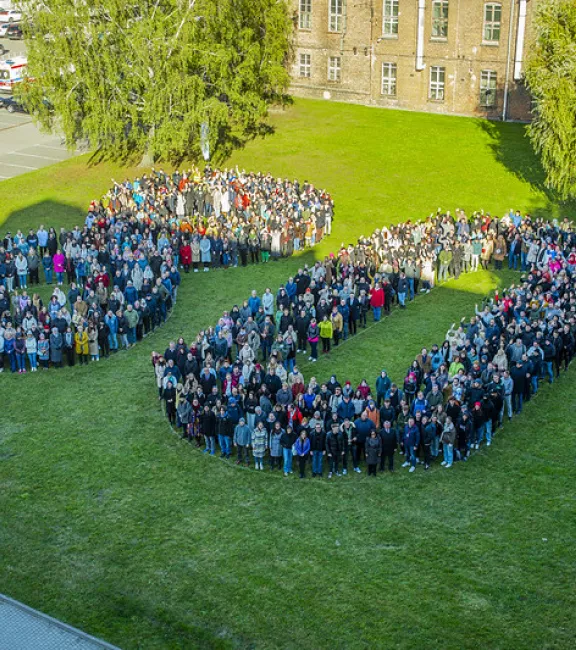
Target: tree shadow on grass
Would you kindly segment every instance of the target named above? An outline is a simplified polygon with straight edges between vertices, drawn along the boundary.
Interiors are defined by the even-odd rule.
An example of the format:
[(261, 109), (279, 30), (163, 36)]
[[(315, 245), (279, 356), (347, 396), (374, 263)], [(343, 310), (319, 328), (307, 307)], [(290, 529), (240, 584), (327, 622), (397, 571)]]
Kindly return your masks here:
[(576, 218), (576, 201), (562, 201), (553, 190), (547, 187), (545, 183), (546, 175), (539, 159), (532, 147), (525, 128), (520, 131), (517, 124), (511, 123), (496, 122), (485, 120), (477, 120), (476, 123), (481, 130), (489, 136), (490, 140), (489, 146), (496, 160), (523, 182), (530, 184), (534, 189), (543, 195), (544, 203), (535, 203), (530, 213), (534, 216), (567, 216), (571, 218)]
[(58, 231), (60, 227), (71, 229), (76, 225), (82, 226), (85, 216), (85, 212), (76, 206), (53, 200), (47, 199), (26, 206), (11, 212), (3, 223), (1, 223), (1, 230), (3, 233), (10, 231), (14, 233), (19, 230), (25, 233), (31, 228), (37, 229), (39, 225), (44, 225), (46, 229), (52, 226)]

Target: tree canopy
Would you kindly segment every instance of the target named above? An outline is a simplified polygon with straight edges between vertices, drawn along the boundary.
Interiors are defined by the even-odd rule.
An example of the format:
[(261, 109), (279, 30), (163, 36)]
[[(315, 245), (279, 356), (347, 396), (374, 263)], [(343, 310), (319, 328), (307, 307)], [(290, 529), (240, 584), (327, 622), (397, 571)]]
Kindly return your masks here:
[(62, 130), (69, 147), (84, 139), (105, 155), (128, 156), (140, 153), (168, 160), (199, 157), (201, 152), (201, 130), (208, 139), (211, 151), (220, 156), (255, 133), (263, 126), (270, 105), (284, 98), (289, 79), (288, 71), (292, 26), (285, 0), (24, 0), (22, 4), (27, 20), (29, 82), (23, 83), (20, 94), (26, 105), (45, 128)]
[(536, 41), (527, 62), (526, 79), (535, 101), (534, 119), (529, 128), (529, 134), (534, 147), (540, 155), (546, 175), (546, 183), (564, 199), (576, 197), (576, 2), (572, 0), (542, 0), (538, 9), (535, 23)]

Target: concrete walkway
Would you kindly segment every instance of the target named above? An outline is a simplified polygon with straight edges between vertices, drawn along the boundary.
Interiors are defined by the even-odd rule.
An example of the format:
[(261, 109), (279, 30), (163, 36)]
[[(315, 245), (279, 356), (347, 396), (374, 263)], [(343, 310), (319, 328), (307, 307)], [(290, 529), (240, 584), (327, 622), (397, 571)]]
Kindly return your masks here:
[(114, 646), (90, 636), (76, 629), (26, 606), (14, 600), (0, 594), (0, 650), (120, 650)]
[(77, 152), (69, 153), (63, 145), (59, 136), (43, 134), (37, 129), (29, 115), (22, 113), (8, 113), (5, 108), (0, 108), (0, 181), (62, 161), (77, 155)]

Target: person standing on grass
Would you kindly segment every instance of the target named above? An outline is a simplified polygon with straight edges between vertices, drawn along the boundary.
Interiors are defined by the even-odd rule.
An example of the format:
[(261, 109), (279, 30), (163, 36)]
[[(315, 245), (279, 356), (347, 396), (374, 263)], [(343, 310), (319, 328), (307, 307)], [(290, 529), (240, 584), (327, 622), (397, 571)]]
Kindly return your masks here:
[(260, 470), (264, 470), (264, 459), (266, 451), (268, 447), (267, 441), (268, 439), (268, 434), (263, 422), (259, 422), (252, 433), (252, 448), (255, 465), (255, 469)]
[(244, 462), (248, 467), (249, 463), (249, 450), (252, 440), (252, 431), (245, 421), (244, 417), (241, 417), (234, 430), (233, 443), (237, 450), (237, 459), (236, 464), (240, 465)]
[(328, 315), (324, 315), (323, 319), (320, 324), (320, 337), (322, 341), (323, 353), (328, 354), (331, 348), (331, 342), (333, 335), (333, 324), (329, 319)]
[(410, 467), (410, 472), (414, 472), (416, 468), (417, 460), (416, 451), (420, 443), (420, 433), (418, 428), (416, 425), (414, 417), (410, 416), (404, 428), (402, 439), (405, 456), (405, 461), (401, 467)]
[(57, 327), (53, 327), (52, 330), (49, 341), (50, 359), (54, 367), (58, 368), (62, 367), (62, 360), (63, 338), (59, 331)]
[(422, 419), (422, 444), (424, 452), (425, 471), (430, 468), (432, 461), (432, 450), (437, 437), (437, 422), (425, 416)]
[(318, 476), (322, 477), (323, 471), (323, 459), (326, 454), (326, 436), (321, 423), (316, 422), (310, 436), (310, 448), (312, 455), (312, 476), (314, 477)]
[(396, 431), (393, 429), (391, 421), (388, 419), (383, 422), (383, 427), (380, 431), (379, 434), (382, 441), (382, 448), (380, 464), (380, 471), (385, 472), (386, 460), (388, 460), (388, 468), (390, 472), (394, 472), (394, 455), (397, 445)]
[(308, 342), (311, 348), (311, 354), (308, 361), (316, 362), (318, 358), (318, 344), (320, 336), (320, 329), (315, 318), (312, 318), (309, 325), (307, 333), (308, 338)]
[(338, 421), (331, 423), (331, 429), (328, 433), (326, 439), (326, 447), (330, 468), (328, 478), (332, 478), (333, 475), (340, 476), (340, 464), (345, 453), (345, 441)]
[(310, 454), (311, 445), (305, 429), (302, 429), (295, 443), (294, 447), (299, 465), (299, 478), (301, 479), (305, 478), (305, 474), (306, 462)]
[(25, 342), (26, 351), (30, 365), (31, 372), (37, 372), (37, 357), (38, 345), (35, 337), (32, 331), (28, 330)]
[(366, 411), (364, 410), (359, 417), (354, 421), (355, 433), (353, 440), (353, 449), (354, 471), (357, 473), (361, 473), (359, 466), (362, 453), (365, 452), (365, 444), (367, 439), (375, 428), (374, 422), (368, 418)]
[(378, 322), (381, 317), (381, 313), (385, 303), (385, 292), (380, 283), (376, 282), (373, 289), (370, 292), (370, 305), (373, 311), (374, 322)]
[(365, 442), (365, 452), (368, 471), (368, 475), (376, 476), (377, 470), (377, 466), (382, 454), (382, 441), (375, 428), (373, 429)]
[(292, 468), (292, 464), (294, 453), (294, 445), (297, 439), (297, 436), (292, 427), (293, 426), (288, 425), (280, 437), (280, 443), (282, 448), (283, 460), (283, 471), (285, 477), (293, 473)]
[(83, 326), (79, 325), (76, 332), (75, 337), (75, 347), (76, 353), (78, 357), (80, 365), (88, 364), (89, 346), (89, 338), (87, 333), (84, 329)]
[(203, 435), (205, 440), (205, 448), (203, 452), (204, 454), (209, 453), (213, 456), (215, 455), (216, 441), (216, 417), (208, 404), (205, 404), (199, 418), (200, 430), (201, 435)]
[(273, 471), (277, 466), (279, 470), (282, 465), (282, 460), (283, 454), (281, 442), (281, 438), (284, 433), (284, 429), (282, 427), (281, 422), (277, 420), (274, 424), (269, 436), (270, 462), (270, 467)]
[(232, 426), (230, 418), (225, 407), (222, 405), (216, 415), (216, 423), (215, 428), (221, 452), (220, 457), (224, 459), (229, 459), (231, 454), (231, 442)]

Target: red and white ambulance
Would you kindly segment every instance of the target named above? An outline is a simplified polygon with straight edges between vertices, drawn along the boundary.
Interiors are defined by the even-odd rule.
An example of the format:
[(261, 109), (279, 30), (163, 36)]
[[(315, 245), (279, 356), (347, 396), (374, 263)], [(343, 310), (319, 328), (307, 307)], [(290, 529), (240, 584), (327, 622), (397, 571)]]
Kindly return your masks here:
[(23, 81), (25, 75), (27, 70), (27, 58), (24, 56), (16, 56), (4, 60), (0, 60), (0, 91), (8, 92), (12, 91), (13, 86)]

